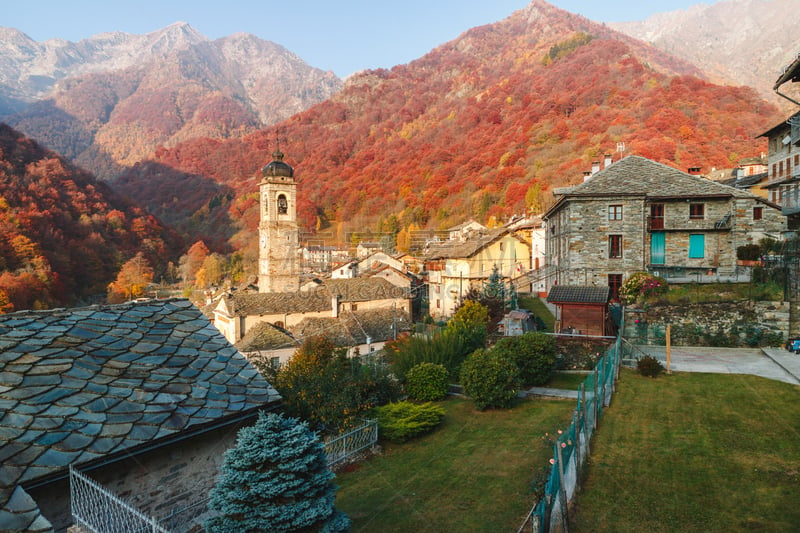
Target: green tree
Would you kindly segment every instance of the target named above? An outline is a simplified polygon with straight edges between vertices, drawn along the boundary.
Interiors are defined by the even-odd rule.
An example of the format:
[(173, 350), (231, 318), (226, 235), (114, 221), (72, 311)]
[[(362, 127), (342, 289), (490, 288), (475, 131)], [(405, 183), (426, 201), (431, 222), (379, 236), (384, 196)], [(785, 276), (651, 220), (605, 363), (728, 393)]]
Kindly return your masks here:
[(236, 445), (227, 451), (219, 480), (210, 492), (209, 508), (217, 514), (204, 522), (205, 529), (210, 533), (302, 532), (312, 531), (338, 532), (350, 530), (350, 520), (345, 514), (335, 509), (334, 502), (336, 488), (332, 481), (335, 475), (328, 469), (324, 446), (313, 432), (303, 422), (277, 414), (260, 412), (256, 425), (239, 430)]

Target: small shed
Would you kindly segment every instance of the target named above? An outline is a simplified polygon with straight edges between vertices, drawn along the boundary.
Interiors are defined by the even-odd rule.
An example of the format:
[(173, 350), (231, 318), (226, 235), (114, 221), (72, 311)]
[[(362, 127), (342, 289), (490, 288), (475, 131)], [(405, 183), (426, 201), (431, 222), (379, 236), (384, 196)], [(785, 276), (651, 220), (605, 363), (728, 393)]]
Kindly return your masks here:
[(606, 286), (589, 286), (557, 285), (552, 287), (548, 295), (547, 301), (557, 306), (556, 321), (556, 331), (562, 333), (604, 336), (610, 334), (609, 315), (609, 306), (610, 288)]
[(534, 315), (530, 311), (523, 309), (517, 309), (511, 311), (504, 316), (501, 322), (502, 331), (504, 336), (519, 336), (532, 331), (536, 331), (536, 323)]

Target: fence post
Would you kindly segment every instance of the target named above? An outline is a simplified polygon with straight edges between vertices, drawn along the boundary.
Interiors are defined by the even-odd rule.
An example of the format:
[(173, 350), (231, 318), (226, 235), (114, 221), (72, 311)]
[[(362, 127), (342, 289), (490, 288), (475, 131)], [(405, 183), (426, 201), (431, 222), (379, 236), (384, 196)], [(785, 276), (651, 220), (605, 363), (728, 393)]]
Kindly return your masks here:
[(576, 461), (576, 473), (575, 492), (578, 492), (580, 485), (580, 474), (582, 463), (582, 457), (580, 447), (580, 429), (578, 421), (579, 417), (577, 409), (573, 414), (573, 421), (572, 425), (575, 433), (575, 439), (574, 446)]
[(561, 507), (562, 525), (564, 533), (568, 533), (568, 520), (567, 513), (568, 505), (563, 463), (563, 456), (561, 449), (557, 441), (556, 443), (556, 447), (558, 470), (560, 481), (561, 503), (562, 503)]

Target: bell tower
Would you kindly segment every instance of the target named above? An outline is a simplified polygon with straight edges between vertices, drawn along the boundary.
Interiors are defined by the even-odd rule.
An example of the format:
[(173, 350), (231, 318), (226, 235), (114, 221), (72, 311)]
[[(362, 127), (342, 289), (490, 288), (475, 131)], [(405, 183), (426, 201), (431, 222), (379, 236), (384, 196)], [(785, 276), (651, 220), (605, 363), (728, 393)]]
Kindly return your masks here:
[(299, 290), (299, 275), (297, 269), (297, 254), (299, 247), (299, 234), (296, 216), (296, 182), (293, 176), (293, 168), (283, 161), (284, 154), (278, 148), (272, 155), (274, 159), (261, 170), (262, 179), (259, 185), (260, 200), (259, 247), (259, 269), (258, 284), (259, 292), (293, 292)]

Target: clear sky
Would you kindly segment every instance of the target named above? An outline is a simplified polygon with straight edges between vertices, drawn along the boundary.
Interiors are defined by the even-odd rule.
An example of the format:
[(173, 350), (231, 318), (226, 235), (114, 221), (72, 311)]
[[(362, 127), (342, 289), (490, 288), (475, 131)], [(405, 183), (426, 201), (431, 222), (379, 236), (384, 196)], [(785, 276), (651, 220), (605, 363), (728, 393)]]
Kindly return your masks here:
[[(473, 27), (495, 22), (528, 5), (528, 0), (165, 0), (34, 0), (22, 1), (0, 0), (0, 26), (16, 28), (37, 41), (60, 38), (75, 42), (99, 33), (110, 31), (145, 34), (179, 21), (188, 23), (205, 36), (214, 39), (240, 32), (250, 33), (283, 46), (314, 67), (334, 71), (340, 78), (365, 68), (387, 68), (413, 60)], [(618, 22), (645, 19), (652, 14), (683, 9), (702, 2), (693, 0), (550, 0), (551, 4), (570, 12), (580, 14), (596, 22)], [(717, 0), (704, 0), (705, 5)]]

